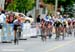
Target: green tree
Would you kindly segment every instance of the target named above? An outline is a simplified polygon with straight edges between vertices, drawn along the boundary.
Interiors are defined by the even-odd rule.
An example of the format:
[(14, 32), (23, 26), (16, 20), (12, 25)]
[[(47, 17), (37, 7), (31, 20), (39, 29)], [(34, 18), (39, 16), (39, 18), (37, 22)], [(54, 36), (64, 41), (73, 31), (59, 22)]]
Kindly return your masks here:
[(25, 9), (25, 13), (26, 12), (30, 10), (34, 7), (35, 1), (36, 0), (14, 0), (18, 3), (15, 5), (17, 5), (16, 9), (18, 9), (21, 13), (23, 9), (24, 11)]
[[(64, 12), (62, 13), (66, 13), (70, 14), (70, 16), (74, 15), (73, 14), (72, 10), (73, 12), (73, 5), (75, 2), (75, 0), (58, 0), (58, 7), (60, 8), (61, 5), (64, 9)], [(55, 5), (55, 0), (42, 0), (45, 2), (43, 3), (50, 4), (50, 3), (54, 5)], [(72, 13), (70, 13), (70, 12), (71, 12)]]
[(15, 1), (14, 1), (10, 3), (9, 3), (6, 8), (6, 10), (11, 11), (9, 10), (14, 11), (15, 11), (17, 6)]
[(42, 0), (45, 2), (43, 3), (50, 4), (50, 3), (54, 4), (55, 0)]
[[(71, 4), (75, 3), (75, 0), (58, 0), (58, 5), (64, 5), (62, 6), (73, 5)], [(51, 4), (49, 3), (55, 4), (55, 0), (42, 0), (45, 2), (43, 3), (49, 4)]]
[(25, 12), (26, 12), (32, 9), (35, 5), (35, 0), (12, 0), (14, 1), (9, 4), (8, 5), (6, 9), (9, 10), (13, 10), (14, 11), (19, 10), (17, 11), (21, 12), (25, 10)]

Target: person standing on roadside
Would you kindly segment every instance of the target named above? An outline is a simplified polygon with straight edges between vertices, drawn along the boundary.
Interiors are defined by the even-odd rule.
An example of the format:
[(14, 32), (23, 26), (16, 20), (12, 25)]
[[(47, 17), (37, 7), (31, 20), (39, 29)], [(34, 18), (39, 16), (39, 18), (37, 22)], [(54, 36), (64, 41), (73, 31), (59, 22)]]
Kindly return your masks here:
[(3, 30), (4, 25), (5, 27), (6, 20), (5, 22), (6, 18), (5, 12), (6, 11), (2, 10), (0, 16), (0, 28), (2, 33), (1, 34), (1, 38), (3, 42), (4, 33)]
[(37, 23), (40, 23), (40, 15), (38, 15), (37, 19)]

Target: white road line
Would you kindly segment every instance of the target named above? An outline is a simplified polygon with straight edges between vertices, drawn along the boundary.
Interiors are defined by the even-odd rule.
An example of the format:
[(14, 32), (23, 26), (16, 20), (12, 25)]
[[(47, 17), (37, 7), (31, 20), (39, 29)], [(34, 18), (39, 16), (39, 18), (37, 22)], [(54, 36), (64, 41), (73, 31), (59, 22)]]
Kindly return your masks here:
[(14, 52), (15, 51), (20, 52), (24, 52), (24, 49), (2, 49), (2, 51), (9, 51), (7, 52), (13, 51)]
[(75, 40), (73, 40), (64, 44), (58, 45), (57, 46), (53, 48), (48, 50), (47, 52), (50, 52), (62, 47), (66, 46), (74, 42)]

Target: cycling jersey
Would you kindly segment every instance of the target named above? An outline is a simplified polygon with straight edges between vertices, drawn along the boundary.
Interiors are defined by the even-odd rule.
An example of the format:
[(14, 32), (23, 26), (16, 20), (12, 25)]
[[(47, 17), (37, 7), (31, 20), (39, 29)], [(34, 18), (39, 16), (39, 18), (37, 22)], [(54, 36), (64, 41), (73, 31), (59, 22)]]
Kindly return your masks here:
[(57, 27), (63, 26), (62, 25), (62, 23), (58, 21), (56, 21), (55, 23), (54, 21), (54, 26)]

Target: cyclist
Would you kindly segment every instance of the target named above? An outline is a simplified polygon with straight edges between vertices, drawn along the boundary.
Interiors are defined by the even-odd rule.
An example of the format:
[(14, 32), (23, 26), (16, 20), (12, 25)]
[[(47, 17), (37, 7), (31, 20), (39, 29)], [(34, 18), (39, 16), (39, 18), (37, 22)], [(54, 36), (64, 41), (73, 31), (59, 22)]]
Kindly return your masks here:
[(15, 45), (17, 43), (18, 45), (18, 41), (21, 35), (20, 33), (22, 29), (21, 17), (19, 15), (18, 17), (14, 22), (14, 39), (15, 37), (14, 41)]
[(72, 21), (70, 17), (68, 20), (68, 36), (72, 35)]
[(47, 27), (47, 34), (49, 37), (50, 39), (52, 35), (52, 29), (53, 25), (52, 27), (52, 22), (48, 22)]
[(46, 41), (46, 37), (47, 39), (46, 34), (46, 24), (45, 20), (42, 19), (41, 22), (41, 39), (44, 41)]
[(54, 25), (56, 32), (56, 38), (54, 39), (59, 39), (60, 33), (60, 29), (61, 31), (60, 26), (61, 28), (62, 24), (58, 18), (54, 23)]
[(74, 35), (75, 38), (75, 18), (72, 23), (73, 27)]

